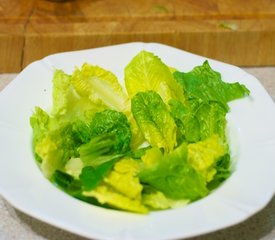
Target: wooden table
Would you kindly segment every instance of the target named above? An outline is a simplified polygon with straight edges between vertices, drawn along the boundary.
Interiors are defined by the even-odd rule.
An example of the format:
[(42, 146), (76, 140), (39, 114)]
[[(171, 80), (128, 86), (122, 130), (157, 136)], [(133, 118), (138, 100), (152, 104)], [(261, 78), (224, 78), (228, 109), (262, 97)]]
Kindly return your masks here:
[(137, 0), (133, 1), (125, 0), (72, 0), (64, 2), (54, 2), (43, 0), (0, 0), (0, 72), (18, 72), (29, 63), (50, 54), (58, 52), (99, 47), (106, 45), (137, 41), (152, 42), (158, 42), (174, 46), (182, 49), (237, 65), (250, 66), (275, 65), (275, 0), (269, 0), (203, 0), (198, 1), (188, 0)]

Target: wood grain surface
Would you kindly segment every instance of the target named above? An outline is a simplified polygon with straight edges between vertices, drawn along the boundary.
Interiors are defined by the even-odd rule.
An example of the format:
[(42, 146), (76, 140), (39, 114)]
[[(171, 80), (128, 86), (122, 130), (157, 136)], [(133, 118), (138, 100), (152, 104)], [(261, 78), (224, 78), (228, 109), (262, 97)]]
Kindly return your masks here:
[(205, 56), (241, 66), (252, 66), (275, 65), (275, 0), (269, 0), (200, 0), (196, 1), (190, 0), (137, 0), (133, 1), (125, 0), (72, 0), (63, 2), (42, 0), (0, 0), (0, 72), (17, 72), (33, 61), (40, 59), (50, 54), (58, 52), (92, 48), (113, 44), (137, 41), (152, 42), (159, 42)]

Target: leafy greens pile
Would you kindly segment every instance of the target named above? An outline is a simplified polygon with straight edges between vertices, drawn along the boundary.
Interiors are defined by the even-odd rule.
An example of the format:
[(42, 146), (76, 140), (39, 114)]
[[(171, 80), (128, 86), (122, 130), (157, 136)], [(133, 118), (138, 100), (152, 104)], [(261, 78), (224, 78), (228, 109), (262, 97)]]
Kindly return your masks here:
[(226, 136), (226, 115), (229, 110), (228, 102), (248, 95), (250, 90), (238, 83), (227, 83), (222, 81), (220, 74), (212, 69), (207, 61), (188, 72), (180, 72), (166, 65), (154, 54), (146, 51), (142, 51), (126, 66), (124, 80), (127, 93), (125, 92), (114, 74), (98, 66), (84, 64), (80, 69), (76, 68), (71, 76), (60, 70), (55, 70), (53, 78), (52, 109), (50, 114), (37, 106), (30, 120), (33, 131), (33, 149), (36, 160), (46, 178), (63, 190), (74, 197), (95, 205), (139, 213), (182, 206), (205, 196), (231, 175), (230, 152)]

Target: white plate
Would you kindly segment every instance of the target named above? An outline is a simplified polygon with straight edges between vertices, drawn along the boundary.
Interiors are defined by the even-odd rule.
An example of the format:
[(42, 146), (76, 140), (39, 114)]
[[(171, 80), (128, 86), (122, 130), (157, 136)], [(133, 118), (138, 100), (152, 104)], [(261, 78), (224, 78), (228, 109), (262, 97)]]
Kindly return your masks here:
[(63, 229), (86, 237), (100, 239), (165, 239), (190, 237), (227, 227), (243, 221), (263, 208), (273, 196), (275, 191), (275, 108), (272, 100), (264, 89), (254, 77), (236, 67), (209, 59), (211, 67), (222, 73), (223, 81), (232, 82), (238, 81), (246, 85), (251, 92), (251, 96), (230, 103), (231, 111), (228, 115), (228, 120), (230, 143), (235, 164), (235, 170), (232, 176), (220, 187), (208, 196), (183, 208), (155, 212), (145, 216), (113, 210), (109, 210), (87, 204), (71, 197), (60, 191), (43, 177), (34, 160), (31, 147), (31, 137), (32, 131), (28, 121), (36, 104), (47, 110), (51, 107), (51, 81), (54, 68), (60, 68), (69, 73), (73, 71), (75, 66), (80, 66), (85, 62), (96, 64), (113, 72), (123, 81), (123, 72), (126, 65), (138, 52), (144, 49), (155, 53), (167, 64), (183, 71), (190, 71), (194, 66), (202, 64), (206, 58), (192, 54), (164, 45), (152, 43), (130, 43), (120, 45), (82, 51), (70, 52), (52, 55), (31, 64), (22, 71), (14, 81), (1, 92), (0, 97), (0, 194), (15, 207), (24, 212), (34, 217)]

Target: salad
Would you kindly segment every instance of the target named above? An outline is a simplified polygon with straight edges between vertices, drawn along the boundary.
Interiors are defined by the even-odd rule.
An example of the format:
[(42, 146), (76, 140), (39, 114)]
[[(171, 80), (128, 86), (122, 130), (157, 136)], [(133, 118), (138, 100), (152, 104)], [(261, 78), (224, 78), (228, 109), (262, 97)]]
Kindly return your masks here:
[(29, 120), (33, 130), (33, 150), (36, 161), (44, 176), (59, 188), (73, 197), (97, 206), (145, 214), (151, 211), (176, 208), (205, 197), (231, 175), (230, 150), (226, 134), (226, 114), (230, 111), (228, 102), (249, 95), (249, 91), (243, 84), (222, 82), (221, 74), (213, 70), (207, 61), (188, 72), (182, 72), (166, 64), (157, 56), (150, 52), (140, 51), (128, 64), (124, 70), (125, 91), (113, 73), (98, 66), (85, 63), (70, 75), (59, 69), (55, 70), (53, 77), (52, 106), (51, 111), (47, 112), (37, 106)]

